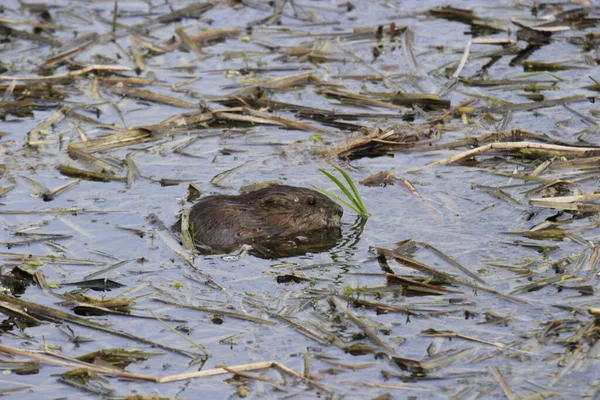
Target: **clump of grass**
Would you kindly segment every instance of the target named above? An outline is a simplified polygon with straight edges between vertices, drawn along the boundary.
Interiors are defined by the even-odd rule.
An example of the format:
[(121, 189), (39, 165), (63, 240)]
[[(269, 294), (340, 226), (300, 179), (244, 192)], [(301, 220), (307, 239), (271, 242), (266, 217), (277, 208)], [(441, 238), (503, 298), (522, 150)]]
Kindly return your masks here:
[(344, 200), (330, 192), (315, 185), (313, 185), (317, 190), (326, 195), (346, 206), (356, 212), (358, 216), (365, 218), (370, 215), (360, 195), (356, 186), (349, 175), (341, 168), (337, 166), (334, 166), (339, 173), (343, 176), (347, 183), (347, 186), (334, 175), (323, 169), (318, 169), (334, 182), (340, 189), (348, 199), (349, 201)]

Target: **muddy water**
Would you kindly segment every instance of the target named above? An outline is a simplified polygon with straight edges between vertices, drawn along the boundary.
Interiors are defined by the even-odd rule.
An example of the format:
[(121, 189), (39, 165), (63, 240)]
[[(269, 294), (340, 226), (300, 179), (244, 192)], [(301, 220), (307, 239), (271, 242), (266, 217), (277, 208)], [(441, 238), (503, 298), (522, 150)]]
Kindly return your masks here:
[[(386, 279), (371, 247), (394, 248), (396, 242), (408, 239), (433, 245), (485, 280), (485, 286), (505, 294), (530, 281), (507, 269), (488, 266), (487, 262), (531, 268), (535, 280), (553, 276), (551, 261), (582, 252), (598, 241), (598, 230), (584, 230), (579, 241), (537, 242), (557, 247), (546, 253), (514, 245), (515, 237), (506, 233), (526, 230), (557, 212), (529, 207), (525, 191), (532, 186), (505, 188), (522, 205), (516, 206), (476, 189), (476, 185), (498, 186), (523, 182), (492, 174), (486, 167), (452, 166), (422, 169), (424, 165), (466, 149), (395, 153), (341, 164), (356, 182), (384, 169), (412, 183), (420, 198), (399, 181), (385, 187), (358, 187), (371, 214), (363, 230), (357, 228), (357, 217), (347, 208), (342, 221), (343, 240), (329, 252), (269, 261), (250, 256), (196, 256), (193, 270), (179, 258), (147, 216), (154, 214), (167, 225), (173, 223), (187, 196), (187, 183), (162, 187), (161, 178), (195, 182), (203, 192), (235, 194), (244, 185), (269, 180), (305, 187), (315, 184), (331, 190), (337, 189), (318, 169), (331, 168), (322, 152), (363, 136), (358, 132), (344, 131), (305, 121), (328, 130), (324, 134), (265, 126), (217, 126), (96, 154), (118, 166), (131, 152), (141, 176), (134, 185), (85, 181), (46, 203), (28, 178), (53, 189), (74, 180), (58, 173), (58, 164), (86, 165), (69, 159), (65, 146), (81, 141), (75, 124), (91, 139), (113, 133), (99, 124), (116, 124), (117, 130), (157, 123), (186, 110), (100, 91), (101, 98), (93, 98), (91, 75), (61, 87), (69, 95), (58, 104), (91, 105), (80, 112), (96, 120), (96, 125), (68, 117), (43, 136), (47, 143), (34, 149), (27, 147), (28, 133), (58, 109), (50, 101), (26, 119), (9, 114), (0, 124), (0, 162), (5, 170), (0, 187), (17, 186), (0, 199), (0, 211), (20, 212), (0, 215), (0, 242), (16, 242), (15, 232), (31, 228), (35, 232), (72, 235), (56, 242), (61, 248), (42, 242), (2, 249), (7, 253), (43, 255), (98, 261), (105, 265), (75, 265), (59, 262), (36, 265), (10, 260), (10, 254), (2, 254), (2, 274), (8, 274), (14, 266), (43, 273), (50, 284), (73, 283), (120, 261), (132, 261), (100, 276), (126, 285), (106, 293), (89, 291), (90, 296), (135, 299), (134, 313), (187, 320), (173, 324), (211, 354), (201, 369), (273, 360), (303, 374), (305, 356), (312, 361), (312, 377), (340, 396), (359, 399), (391, 393), (392, 398), (504, 397), (490, 367), (497, 367), (516, 395), (524, 396), (546, 388), (578, 397), (594, 391), (596, 359), (566, 372), (562, 365), (575, 360), (559, 341), (542, 342), (533, 336), (555, 320), (562, 321), (565, 339), (591, 320), (552, 306), (558, 304), (585, 308), (593, 306), (597, 296), (583, 297), (576, 291), (548, 288), (515, 296), (529, 304), (519, 304), (467, 286), (450, 286), (456, 294), (412, 297), (384, 290)], [(202, 100), (213, 109), (223, 108), (210, 96), (223, 96), (243, 85), (296, 73), (298, 67), (312, 69), (317, 76), (350, 92), (391, 91), (438, 93), (446, 82), (442, 66), (459, 61), (471, 36), (469, 24), (428, 17), (426, 11), (442, 4), (471, 9), (512, 32), (498, 32), (491, 37), (516, 39), (510, 18), (533, 18), (530, 8), (515, 6), (513, 2), (355, 1), (350, 12), (344, 2), (294, 2), (299, 13), (315, 18), (313, 25), (293, 17), (294, 9), (287, 5), (280, 25), (256, 26), (249, 32), (245, 27), (272, 14), (269, 4), (258, 2), (237, 9), (221, 3), (198, 18), (154, 27), (140, 36), (165, 47), (179, 25), (191, 34), (207, 28), (242, 28), (242, 35), (204, 48), (212, 57), (196, 62), (197, 55), (181, 49), (149, 58), (141, 75), (161, 83), (146, 89), (192, 101)], [(118, 396), (137, 394), (189, 398), (230, 398), (241, 384), (227, 375), (162, 384), (114, 379), (90, 384), (97, 395), (58, 382), (55, 375), (69, 369), (43, 364), (36, 375), (7, 374), (0, 381), (2, 387), (32, 386), (17, 395), (23, 398), (95, 397), (100, 393)], [(377, 296), (355, 292), (353, 296), (417, 310), (419, 317), (354, 308), (403, 359), (424, 360), (430, 344), (440, 345), (437, 354), (457, 352), (458, 356), (427, 372), (427, 381), (402, 370), (380, 349), (364, 355), (352, 355), (335, 346), (319, 344), (275, 317), (284, 314), (324, 335), (332, 332), (345, 342), (373, 345), (349, 319), (338, 318), (327, 297), (356, 289), (379, 288)], [(128, 367), (128, 371), (159, 377), (198, 370), (187, 357), (68, 323), (75, 334), (93, 339), (76, 345), (53, 323), (21, 330), (15, 327), (2, 335), (2, 346), (38, 351), (45, 345), (71, 358), (107, 348), (141, 349), (161, 354)], [(560, 32), (528, 59), (539, 61), (566, 61), (581, 68), (555, 72), (562, 79), (554, 90), (545, 92), (546, 99), (595, 94), (581, 87), (592, 84), (587, 75), (598, 78), (597, 53), (587, 53), (567, 39), (595, 31), (593, 27)], [(56, 2), (49, 11), (59, 29), (42, 33), (63, 42), (89, 32), (104, 34), (111, 32), (113, 2)], [(580, 138), (597, 145), (595, 136), (582, 134), (587, 125), (566, 109), (560, 106), (513, 114), (505, 129), (522, 129), (574, 144)], [(40, 64), (58, 53), (58, 48), (12, 36), (0, 46), (6, 76), (37, 77)], [(382, 41), (380, 57), (373, 61), (374, 39), (335, 42), (336, 35), (361, 27), (389, 26), (391, 22), (411, 28), (417, 69), (409, 67), (399, 42)], [(92, 320), (168, 346), (195, 353), (199, 350), (155, 320), (111, 315)], [(249, 397), (308, 398), (327, 395), (323, 390), (271, 371), (256, 372), (277, 382), (248, 381)], [(118, 40), (96, 44), (73, 59), (82, 65), (116, 64), (134, 67), (129, 32), (120, 26)], [(387, 112), (391, 110), (345, 106), (315, 93), (315, 85), (273, 94), (274, 100), (341, 112)], [(291, 48), (320, 37), (337, 60), (315, 64), (267, 50), (260, 41)], [(496, 131), (500, 125), (480, 114), (467, 124), (455, 117), (443, 135), (443, 143)], [(119, 2), (119, 23), (130, 26), (168, 13), (168, 8), (156, 2)], [(516, 103), (527, 102), (523, 91), (459, 86), (445, 96), (454, 107), (473, 96), (489, 96)], [(198, 312), (157, 303), (153, 298), (184, 304), (230, 310), (272, 320), (273, 326), (226, 317), (215, 319), (213, 313)], [(475, 78), (490, 58), (475, 57), (499, 47), (475, 44), (460, 77)], [(513, 55), (505, 55), (486, 72), (494, 80), (524, 75), (522, 64), (510, 65)], [(39, 21), (43, 18), (14, 1), (4, 1), (2, 19)], [(58, 299), (31, 285), (20, 298), (67, 311)], [(415, 256), (419, 261), (467, 280), (465, 276), (429, 251), (421, 250)], [(398, 76), (386, 84), (336, 78), (343, 75), (373, 75), (374, 71)], [(374, 118), (351, 122), (368, 127), (390, 127), (401, 119)], [(247, 67), (289, 67), (293, 70), (260, 72), (246, 77), (231, 72)], [(435, 339), (422, 334), (429, 329), (452, 332), (476, 339)], [(571, 187), (588, 194), (597, 189), (597, 177)], [(388, 259), (396, 275), (425, 276)], [(277, 278), (294, 271), (306, 280), (299, 283), (278, 283)], [(586, 101), (571, 106), (587, 117), (598, 106)], [(521, 171), (520, 159), (499, 165), (501, 172)], [(588, 227), (595, 216), (572, 221), (568, 229)], [(507, 318), (503, 324), (485, 323), (488, 311)], [(78, 214), (42, 213), (38, 211), (76, 207)], [(216, 175), (236, 168), (218, 187), (210, 182)], [(192, 137), (199, 137), (180, 155), (172, 150)], [(184, 86), (187, 93), (172, 91), (172, 85), (194, 78), (200, 78)], [(593, 277), (593, 269), (572, 272), (582, 280)], [(5, 26), (30, 32), (32, 27), (12, 22)], [(54, 287), (57, 295), (73, 290), (73, 286)], [(204, 284), (207, 275), (224, 290)], [(169, 2), (175, 10), (184, 7), (186, 2)], [(325, 361), (364, 367), (356, 370)], [(294, 119), (294, 113), (282, 111), (279, 115)], [(424, 122), (423, 115), (415, 115), (415, 124)], [(587, 386), (572, 386), (575, 381), (587, 381)], [(516, 45), (523, 50), (528, 44), (521, 39)], [(67, 73), (64, 65), (51, 73)], [(545, 75), (531, 79), (557, 80)]]

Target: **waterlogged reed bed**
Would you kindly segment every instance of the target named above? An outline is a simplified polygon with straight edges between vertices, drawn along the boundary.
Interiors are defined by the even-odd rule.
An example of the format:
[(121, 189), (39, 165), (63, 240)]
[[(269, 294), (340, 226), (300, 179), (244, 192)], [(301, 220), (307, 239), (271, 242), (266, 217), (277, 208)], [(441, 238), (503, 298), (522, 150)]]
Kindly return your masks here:
[[(372, 398), (556, 397), (595, 398), (600, 388), (597, 376), (598, 316), (600, 146), (598, 140), (598, 8), (591, 3), (453, 2), (272, 2), (262, 1), (78, 2), (28, 3), (9, 0), (0, 6), (0, 239), (0, 286), (2, 395), (58, 397), (175, 398), (269, 397)], [(319, 188), (346, 201), (341, 238), (329, 252), (290, 257), (256, 258), (248, 248), (228, 255), (202, 255), (189, 237), (176, 238), (168, 227), (199, 197), (213, 192), (232, 194), (272, 182)]]

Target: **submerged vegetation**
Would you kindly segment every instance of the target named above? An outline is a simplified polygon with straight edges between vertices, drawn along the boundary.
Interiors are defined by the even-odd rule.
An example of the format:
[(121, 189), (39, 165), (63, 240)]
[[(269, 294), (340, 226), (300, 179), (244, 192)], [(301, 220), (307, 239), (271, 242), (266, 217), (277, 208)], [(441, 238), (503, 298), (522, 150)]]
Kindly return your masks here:
[[(552, 2), (499, 0), (494, 2), (422, 1), (127, 1), (29, 2), (9, 0), (0, 3), (0, 244), (0, 363), (3, 374), (0, 395), (72, 398), (89, 395), (105, 398), (420, 398), (596, 398), (600, 392), (598, 357), (600, 314), (596, 301), (600, 272), (600, 113), (598, 105), (600, 7), (587, 0)], [(189, 208), (200, 196), (214, 192), (232, 194), (274, 182), (322, 189), (330, 179), (344, 196), (319, 189), (357, 213), (358, 219), (344, 214), (341, 236), (316, 238), (322, 246), (284, 259), (253, 246), (228, 255), (200, 255), (190, 231)], [(182, 206), (180, 239), (169, 230)], [(311, 239), (300, 235), (285, 246), (302, 248)]]

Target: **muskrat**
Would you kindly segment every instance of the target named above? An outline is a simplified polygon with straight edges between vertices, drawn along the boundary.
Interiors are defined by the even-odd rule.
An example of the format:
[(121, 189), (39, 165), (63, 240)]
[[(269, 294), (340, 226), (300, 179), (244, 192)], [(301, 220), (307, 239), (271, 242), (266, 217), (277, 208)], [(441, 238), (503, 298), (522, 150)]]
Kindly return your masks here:
[[(268, 243), (281, 238), (286, 238), (302, 235), (309, 237), (321, 238), (328, 236), (327, 232), (335, 231), (334, 235), (340, 236), (340, 220), (344, 210), (336, 203), (323, 194), (311, 189), (276, 184), (241, 195), (211, 195), (200, 200), (190, 209), (189, 220), (190, 232), (196, 243), (208, 246), (213, 250), (221, 252), (230, 252), (238, 248), (243, 244), (253, 244)], [(181, 230), (180, 220), (172, 227), (176, 232)]]

